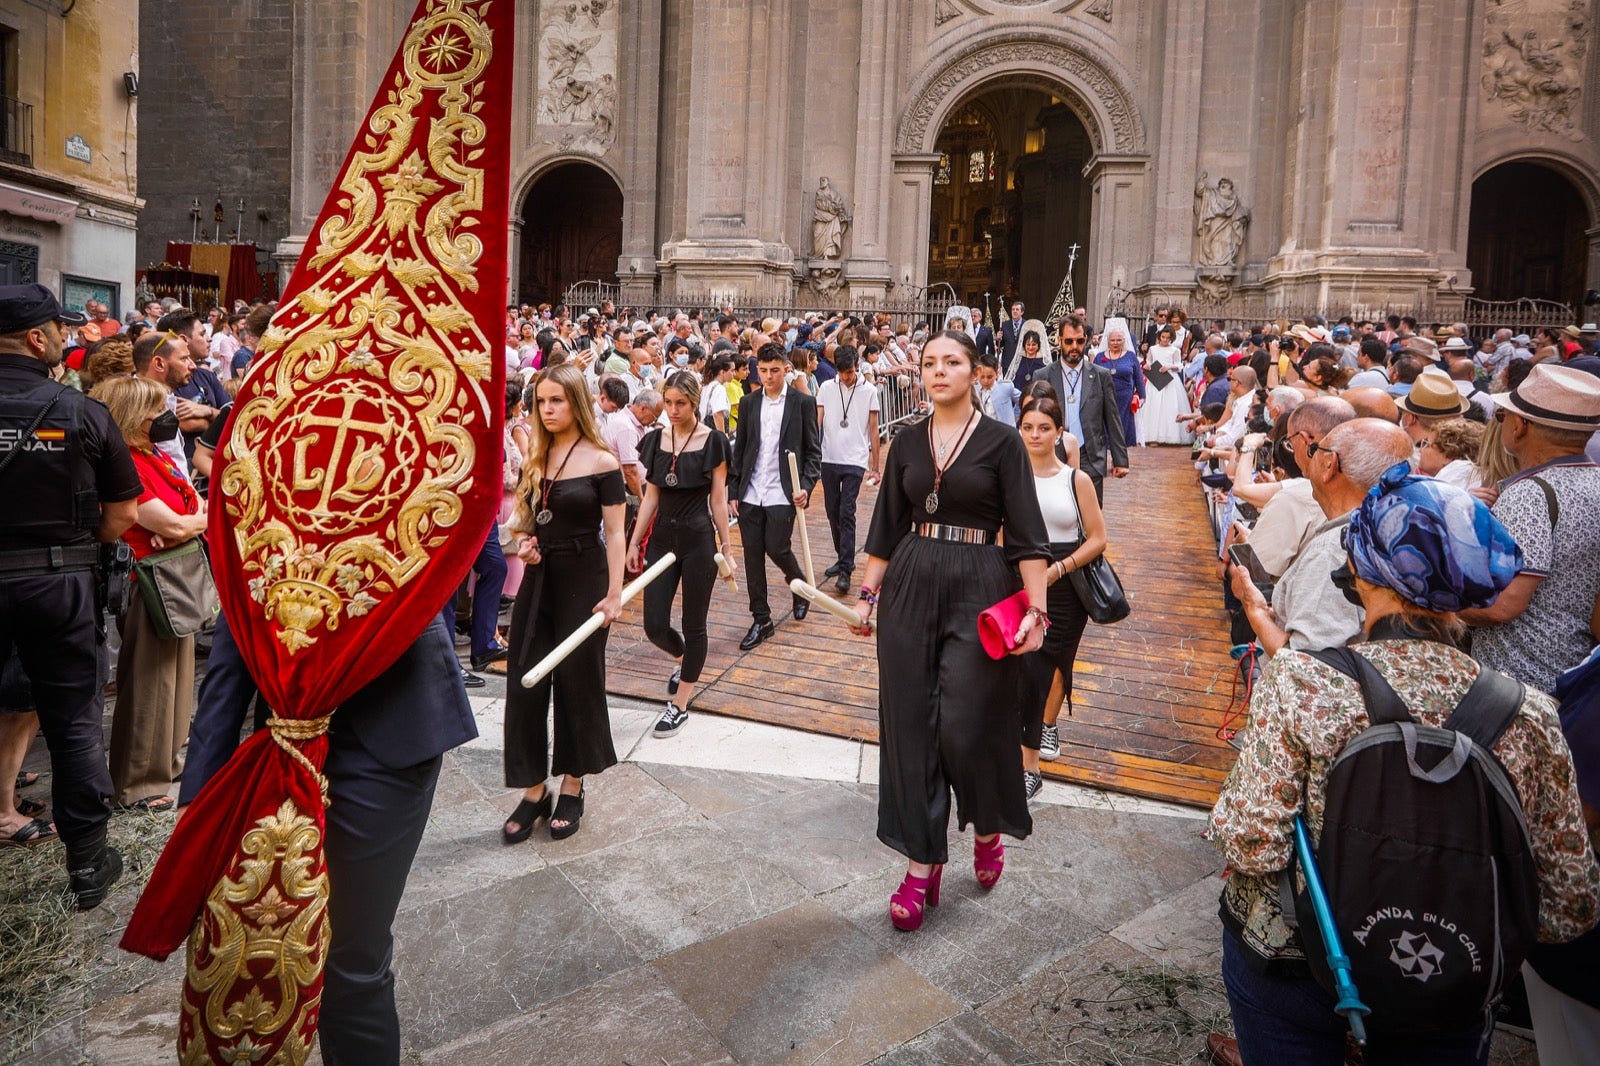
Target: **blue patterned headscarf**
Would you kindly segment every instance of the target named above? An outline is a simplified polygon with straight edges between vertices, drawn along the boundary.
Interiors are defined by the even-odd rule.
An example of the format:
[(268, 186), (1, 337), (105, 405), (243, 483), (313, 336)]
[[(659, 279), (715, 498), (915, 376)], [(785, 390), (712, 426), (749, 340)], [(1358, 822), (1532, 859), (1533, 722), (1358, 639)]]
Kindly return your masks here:
[(1445, 613), (1488, 607), (1523, 567), (1523, 553), (1509, 532), (1480, 500), (1460, 489), (1436, 479), (1413, 475), (1408, 463), (1399, 462), (1386, 471), (1353, 516), (1344, 540), (1356, 574), (1367, 583), (1390, 588), (1415, 605)]

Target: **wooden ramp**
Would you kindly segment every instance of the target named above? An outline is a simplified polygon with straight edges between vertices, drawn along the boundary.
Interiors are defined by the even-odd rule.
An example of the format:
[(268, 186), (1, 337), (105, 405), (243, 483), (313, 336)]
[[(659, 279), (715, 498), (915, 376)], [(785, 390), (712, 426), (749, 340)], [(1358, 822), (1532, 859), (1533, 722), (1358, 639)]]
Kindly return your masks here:
[[(1077, 659), (1073, 716), (1059, 718), (1062, 758), (1043, 764), (1046, 777), (1152, 798), (1209, 807), (1234, 759), (1231, 747), (1216, 736), (1229, 700), (1233, 666), (1208, 521), (1185, 448), (1147, 448), (1133, 456), (1134, 474), (1105, 486), (1111, 559), (1128, 591), (1134, 614), (1114, 627), (1090, 626)], [(751, 622), (744, 590), (741, 547), (740, 593), (736, 596), (719, 583), (711, 605), (709, 660), (691, 708), (869, 742), (877, 741), (877, 666), (873, 641), (853, 637), (844, 626), (817, 609), (799, 624), (790, 619), (791, 596), (769, 563), (770, 600), (778, 623), (778, 635), (747, 654), (736, 648)], [(637, 609), (627, 611), (608, 644), (608, 687), (615, 693), (637, 698), (663, 700), (671, 662), (645, 639)], [(819, 493), (807, 515), (818, 575), (835, 559)], [(876, 494), (864, 488), (858, 514), (863, 539)], [(692, 742), (692, 726), (681, 742)]]

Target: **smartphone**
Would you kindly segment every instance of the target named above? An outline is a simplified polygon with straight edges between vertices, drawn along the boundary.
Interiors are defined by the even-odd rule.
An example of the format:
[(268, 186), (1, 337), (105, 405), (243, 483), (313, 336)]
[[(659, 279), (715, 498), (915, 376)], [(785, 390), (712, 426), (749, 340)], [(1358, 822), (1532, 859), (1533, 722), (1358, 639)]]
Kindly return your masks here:
[(1236, 543), (1228, 547), (1228, 555), (1232, 562), (1246, 570), (1252, 582), (1259, 587), (1265, 588), (1274, 585), (1275, 579), (1264, 567), (1249, 543)]

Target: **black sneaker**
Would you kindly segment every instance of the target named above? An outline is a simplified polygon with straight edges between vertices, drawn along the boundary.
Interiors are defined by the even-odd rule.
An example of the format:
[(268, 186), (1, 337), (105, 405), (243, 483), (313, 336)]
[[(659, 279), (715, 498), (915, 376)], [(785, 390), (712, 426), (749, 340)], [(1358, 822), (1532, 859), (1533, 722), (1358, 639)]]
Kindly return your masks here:
[(1060, 757), (1060, 745), (1058, 727), (1052, 724), (1043, 726), (1039, 748), (1040, 757), (1047, 760), (1054, 760)]
[(123, 871), (123, 859), (115, 848), (105, 847), (98, 861), (88, 866), (69, 870), (69, 890), (79, 911), (87, 911), (100, 905)]
[(689, 713), (687, 709), (680, 708), (669, 702), (653, 730), (653, 736), (661, 740), (675, 736), (681, 729), (687, 720)]
[(1043, 782), (1041, 774), (1028, 771), (1024, 771), (1025, 798), (1030, 801), (1041, 791)]

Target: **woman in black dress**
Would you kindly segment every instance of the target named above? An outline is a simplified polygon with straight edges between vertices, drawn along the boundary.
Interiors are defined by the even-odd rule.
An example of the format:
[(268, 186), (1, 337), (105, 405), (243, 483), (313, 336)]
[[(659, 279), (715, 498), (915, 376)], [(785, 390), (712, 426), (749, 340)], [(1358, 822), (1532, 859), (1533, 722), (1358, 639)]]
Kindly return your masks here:
[[(724, 434), (699, 420), (701, 380), (687, 370), (670, 376), (662, 389), (667, 426), (647, 433), (639, 445), (640, 462), (645, 466), (647, 484), (627, 556), (632, 569), (641, 570), (673, 551), (678, 561), (644, 591), (644, 628), (650, 641), (678, 662), (666, 687), (671, 699), (652, 733), (657, 739), (675, 736), (687, 719), (689, 703), (707, 656), (707, 614), (718, 571), (713, 557), (720, 548), (732, 563), (726, 478), (732, 451)], [(682, 635), (671, 628), (671, 605), (681, 581), (683, 590)], [(648, 534), (648, 547), (641, 560), (640, 540)], [(721, 388), (715, 380), (709, 387)]]
[[(866, 545), (867, 571), (857, 610), (864, 629), (881, 599), (879, 625), (881, 772), (878, 838), (910, 859), (906, 879), (890, 901), (891, 920), (902, 931), (920, 927), (925, 906), (937, 905), (953, 790), (959, 826), (975, 826), (975, 867), (980, 886), (990, 888), (1000, 877), (1004, 851), (999, 832), (1025, 839), (1031, 830), (1017, 737), (1023, 654), (1039, 649), (1047, 625), (1045, 572), (1050, 556), (1028, 457), (1015, 429), (980, 414), (973, 395), (976, 346), (965, 333), (947, 330), (936, 335), (921, 351), (921, 377), (934, 409), (929, 421), (896, 437), (885, 463), (884, 477)], [(989, 658), (978, 641), (978, 614), (1025, 587), (1031, 604), (1017, 631), (1013, 653), (997, 661)]]
[[(524, 789), (523, 798), (501, 829), (506, 843), (526, 841), (538, 819), (548, 818), (552, 839), (564, 839), (578, 830), (584, 804), (583, 778), (616, 764), (606, 698), (604, 653), (608, 630), (602, 627), (533, 688), (523, 688), (519, 678), (596, 612), (604, 615), (607, 626), (619, 616), (625, 553), (625, 488), (617, 458), (599, 434), (583, 371), (574, 365), (560, 365), (536, 374), (533, 384), (536, 412), (510, 527), (527, 568), (511, 614), (504, 757), (507, 787)], [(564, 777), (553, 812), (546, 771)], [(555, 701), (553, 755), (546, 727), (553, 688)]]

